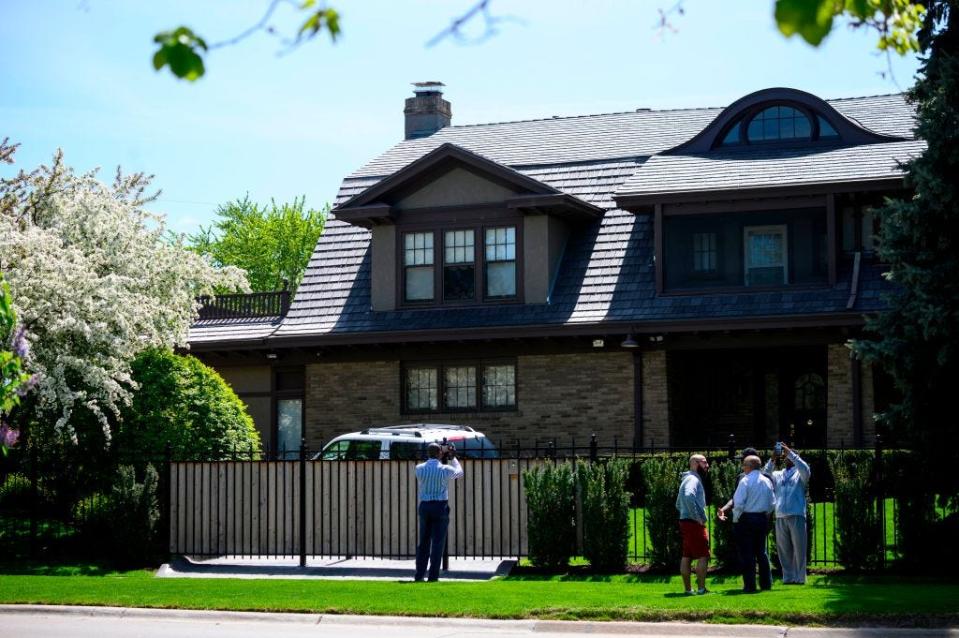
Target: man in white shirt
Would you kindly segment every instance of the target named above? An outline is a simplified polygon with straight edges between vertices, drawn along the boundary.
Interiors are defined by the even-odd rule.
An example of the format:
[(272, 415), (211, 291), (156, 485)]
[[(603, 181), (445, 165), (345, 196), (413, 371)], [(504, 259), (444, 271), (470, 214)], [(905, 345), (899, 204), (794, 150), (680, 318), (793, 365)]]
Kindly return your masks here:
[(775, 531), (777, 548), (783, 572), (783, 584), (805, 584), (806, 574), (807, 544), (806, 517), (806, 491), (811, 472), (810, 467), (795, 451), (782, 443), (782, 448), (785, 453), (785, 469), (774, 471), (774, 465), (781, 455), (775, 453), (766, 464), (765, 473), (772, 478), (776, 499), (776, 508)]
[(760, 589), (765, 590), (771, 589), (771, 572), (766, 547), (766, 543), (769, 527), (769, 516), (775, 507), (775, 497), (772, 482), (759, 471), (762, 465), (758, 456), (751, 455), (744, 458), (742, 466), (745, 476), (739, 483), (733, 497), (733, 511), (734, 533), (739, 553), (745, 592), (750, 593), (756, 592), (756, 574), (758, 565)]
[(427, 447), (428, 460), (416, 466), (415, 473), (418, 484), (418, 499), (419, 533), (416, 557), (415, 581), (422, 581), (426, 575), (431, 583), (437, 581), (441, 564), (449, 522), (448, 489), (449, 482), (463, 477), (464, 473), (460, 464), (454, 454), (449, 454), (448, 465), (440, 462), (445, 449), (436, 443), (430, 443)]

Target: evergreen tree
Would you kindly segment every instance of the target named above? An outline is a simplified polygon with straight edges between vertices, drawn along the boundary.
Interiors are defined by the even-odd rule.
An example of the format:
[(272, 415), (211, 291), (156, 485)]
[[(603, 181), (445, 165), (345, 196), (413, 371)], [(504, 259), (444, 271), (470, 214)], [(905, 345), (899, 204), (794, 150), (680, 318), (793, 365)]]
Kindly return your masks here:
[[(890, 267), (887, 276), (896, 286), (896, 292), (888, 297), (888, 309), (867, 323), (867, 337), (854, 343), (856, 353), (890, 373), (901, 396), (881, 418), (924, 458), (924, 462), (940, 465), (946, 456), (948, 471), (936, 473), (937, 493), (959, 501), (959, 475), (953, 469), (959, 458), (959, 420), (955, 394), (959, 387), (959, 30), (959, 1), (943, 0), (930, 2), (918, 37), (923, 57), (920, 73), (907, 98), (917, 107), (916, 134), (928, 144), (926, 151), (905, 165), (909, 199), (891, 200), (878, 212), (881, 222), (879, 258)], [(916, 495), (916, 501), (931, 502), (931, 495)], [(929, 518), (929, 507), (923, 507), (923, 518)]]

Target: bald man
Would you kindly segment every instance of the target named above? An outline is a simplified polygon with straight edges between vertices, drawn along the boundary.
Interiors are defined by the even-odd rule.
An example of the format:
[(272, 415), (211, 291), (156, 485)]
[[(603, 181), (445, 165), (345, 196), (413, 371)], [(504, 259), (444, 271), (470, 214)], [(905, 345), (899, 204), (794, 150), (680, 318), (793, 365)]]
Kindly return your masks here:
[(743, 591), (749, 593), (757, 592), (756, 584), (757, 568), (759, 575), (759, 589), (768, 590), (772, 585), (770, 568), (766, 546), (766, 541), (769, 529), (769, 517), (774, 510), (776, 501), (772, 482), (760, 470), (762, 464), (759, 456), (749, 455), (743, 461), (742, 468), (745, 476), (737, 487), (733, 497), (733, 511), (734, 533), (739, 553), (744, 585)]
[(703, 481), (709, 466), (706, 456), (695, 454), (689, 458), (689, 471), (682, 475), (676, 502), (676, 507), (679, 513), (679, 525), (682, 538), (682, 546), (683, 552), (680, 568), (686, 595), (694, 595), (691, 585), (691, 573), (692, 561), (697, 560), (696, 569), (698, 594), (706, 594), (705, 580), (709, 557), (709, 539), (706, 524), (706, 502)]

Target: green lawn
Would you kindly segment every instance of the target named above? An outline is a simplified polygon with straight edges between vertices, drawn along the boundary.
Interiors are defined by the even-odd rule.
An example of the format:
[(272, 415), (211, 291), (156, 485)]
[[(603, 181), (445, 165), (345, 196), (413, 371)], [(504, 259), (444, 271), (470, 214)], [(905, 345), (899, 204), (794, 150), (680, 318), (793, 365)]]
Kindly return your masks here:
[(437, 584), (416, 584), (409, 582), (204, 579), (155, 579), (148, 571), (110, 572), (91, 567), (0, 571), (0, 603), (72, 604), (174, 608), (469, 617), (634, 620), (684, 619), (717, 622), (809, 623), (838, 624), (869, 620), (875, 622), (919, 624), (959, 624), (959, 584), (929, 581), (904, 581), (885, 576), (868, 580), (851, 577), (814, 576), (806, 586), (776, 586), (772, 591), (754, 595), (742, 595), (737, 577), (714, 577), (709, 579), (710, 595), (691, 597), (682, 596), (679, 577), (637, 576), (594, 576), (512, 577), (485, 583), (441, 582)]

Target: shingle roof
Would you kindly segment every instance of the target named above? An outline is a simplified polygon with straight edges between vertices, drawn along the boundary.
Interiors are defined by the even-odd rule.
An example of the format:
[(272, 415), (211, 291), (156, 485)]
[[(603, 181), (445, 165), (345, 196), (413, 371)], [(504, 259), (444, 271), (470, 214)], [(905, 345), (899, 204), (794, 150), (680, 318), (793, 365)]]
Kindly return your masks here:
[[(721, 112), (719, 108), (637, 112), (445, 128), (426, 138), (401, 142), (344, 180), (336, 201), (340, 204), (444, 143), (455, 144), (607, 210), (603, 218), (577, 228), (567, 245), (549, 304), (373, 312), (371, 308), (370, 282), (371, 272), (370, 232), (333, 218), (329, 219), (287, 316), (274, 330), (270, 339), (373, 333), (516, 326), (579, 325), (613, 321), (630, 323), (846, 312), (852, 273), (841, 267), (836, 286), (812, 289), (678, 296), (656, 294), (653, 263), (653, 231), (651, 217), (618, 210), (612, 196), (624, 187), (643, 188), (645, 174), (654, 175), (663, 186), (672, 183), (663, 166), (675, 166), (690, 178), (724, 181), (730, 158), (707, 162), (707, 166), (725, 167), (715, 171), (693, 166), (700, 160), (656, 155), (694, 136)], [(900, 94), (829, 101), (836, 109), (878, 133), (911, 137), (913, 113)], [(887, 157), (921, 151), (919, 142), (901, 142), (823, 151), (836, 159), (834, 168), (858, 162), (876, 174), (887, 175), (893, 170)], [(801, 168), (804, 157), (786, 155), (755, 160), (756, 171), (747, 170), (742, 179), (762, 180), (815, 179), (817, 168)], [(879, 293), (884, 286), (877, 266), (865, 266), (861, 274), (856, 312), (880, 309)], [(238, 326), (234, 334), (226, 326), (195, 333), (206, 340), (262, 339), (265, 333), (251, 326)], [(785, 167), (782, 177), (764, 174), (773, 161)]]
[(280, 324), (282, 317), (265, 317), (267, 318), (244, 319), (226, 319), (201, 321), (192, 325), (189, 334), (188, 340), (191, 345), (197, 345), (221, 342), (227, 340), (255, 340), (264, 339), (273, 333)]
[(770, 187), (792, 186), (899, 178), (902, 174), (899, 164), (921, 153), (926, 145), (921, 141), (911, 140), (846, 147), (774, 148), (722, 151), (691, 155), (657, 155), (652, 157), (618, 189), (616, 196), (629, 196), (711, 192)]

